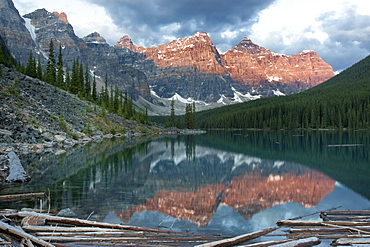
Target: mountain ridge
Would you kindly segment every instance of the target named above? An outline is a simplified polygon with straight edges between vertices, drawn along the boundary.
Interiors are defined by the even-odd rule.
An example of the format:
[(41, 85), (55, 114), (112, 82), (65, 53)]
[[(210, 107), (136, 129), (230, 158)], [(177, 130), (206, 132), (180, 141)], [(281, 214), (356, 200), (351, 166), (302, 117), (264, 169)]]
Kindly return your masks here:
[[(217, 109), (200, 112), (197, 116), (199, 127), (208, 128), (243, 128), (266, 129), (370, 129), (370, 127), (368, 107), (369, 109), (370, 95), (367, 93), (370, 88), (370, 56), (367, 57), (327, 81), (300, 93), (277, 98), (266, 98), (238, 105), (225, 106)], [(224, 119), (233, 119), (233, 121), (224, 122)]]
[[(55, 12), (51, 13), (44, 9), (40, 9), (20, 17), (11, 0), (0, 0), (7, 3), (3, 9), (12, 12), (18, 26), (22, 26), (22, 33), (29, 40), (29, 44), (20, 47), (14, 34), (5, 30), (7, 14), (0, 18), (4, 25), (0, 30), (0, 34), (13, 54), (22, 50), (22, 54), (15, 55), (19, 62), (26, 63), (31, 49), (34, 53), (34, 58), (41, 54), (42, 62), (46, 66), (50, 40), (54, 41), (55, 50), (62, 44), (66, 70), (72, 67), (73, 60), (80, 59), (90, 70), (90, 76), (96, 75), (100, 89), (104, 84), (104, 78), (108, 76), (109, 85), (113, 87), (117, 86), (121, 93), (127, 91), (135, 101), (141, 101), (142, 97), (144, 102), (141, 106), (156, 109), (163, 114), (169, 114), (165, 101), (178, 95), (190, 102), (203, 102), (198, 105), (199, 109), (218, 107), (222, 105), (242, 102), (261, 97), (268, 97), (278, 95), (286, 95), (300, 92), (320, 83), (334, 74), (331, 67), (324, 62), (316, 53), (301, 53), (294, 56), (276, 56), (269, 50), (252, 43), (249, 39), (240, 41), (240, 45), (244, 45), (250, 42), (250, 47), (255, 49), (250, 55), (239, 51), (238, 45), (225, 54), (220, 54), (207, 33), (203, 32), (197, 32), (192, 36), (176, 39), (172, 42), (149, 48), (134, 45), (130, 38), (126, 35), (121, 38), (115, 46), (108, 45), (103, 37), (96, 33), (92, 33), (83, 38), (77, 36), (68, 20), (67, 14)], [(273, 70), (267, 68), (272, 67), (286, 66), (290, 63), (294, 63), (290, 66)], [(33, 27), (26, 29), (25, 20)], [(304, 60), (308, 60), (306, 67), (302, 66)], [(259, 58), (263, 52), (265, 59)], [(180, 112), (186, 109), (183, 104)], [(278, 61), (286, 59), (285, 64)], [(276, 58), (275, 62), (268, 61)]]
[[(194, 68), (197, 72), (201, 71), (218, 75), (224, 79), (224, 93), (219, 92), (210, 97), (215, 101), (220, 99), (224, 95), (229, 98), (233, 97), (231, 87), (244, 94), (260, 95), (264, 97), (274, 96), (278, 90), (283, 94), (290, 94), (302, 91), (319, 84), (328, 79), (334, 76), (333, 68), (326, 63), (313, 51), (304, 51), (290, 56), (275, 53), (254, 43), (250, 39), (245, 38), (238, 44), (225, 53), (220, 54), (207, 33), (200, 31), (191, 36), (174, 40), (156, 47), (144, 47), (134, 45), (131, 39), (126, 35), (121, 38), (115, 45), (115, 47), (123, 47), (146, 55), (148, 59), (153, 60), (155, 64), (163, 70), (167, 70), (167, 74), (171, 73), (170, 69), (176, 69), (176, 75), (181, 76), (189, 72), (181, 71), (181, 68)], [(158, 84), (156, 80), (151, 80), (149, 71), (148, 76), (148, 82), (158, 96), (169, 98), (176, 93), (180, 94), (184, 99), (190, 96), (173, 80), (169, 79), (169, 83), (175, 84), (175, 92), (168, 93), (156, 88)], [(191, 97), (195, 100), (203, 100), (198, 97)], [(160, 84), (161, 88), (166, 86)]]

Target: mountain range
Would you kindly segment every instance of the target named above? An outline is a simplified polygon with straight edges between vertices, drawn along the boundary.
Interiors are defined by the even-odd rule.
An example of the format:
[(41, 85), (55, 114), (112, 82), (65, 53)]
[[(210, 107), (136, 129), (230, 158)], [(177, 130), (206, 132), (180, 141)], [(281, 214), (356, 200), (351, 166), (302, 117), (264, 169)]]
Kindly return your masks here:
[(314, 87), (299, 93), (282, 97), (273, 97), (260, 99), (252, 102), (247, 102), (240, 104), (227, 106), (206, 111), (199, 112), (197, 115), (197, 126), (201, 128), (239, 128), (246, 129), (250, 128), (257, 129), (352, 129), (370, 129), (370, 97), (369, 93), (370, 87), (370, 56), (367, 57), (343, 71), (334, 77)]
[(121, 92), (127, 91), (139, 105), (149, 108), (150, 114), (168, 114), (171, 98), (176, 100), (178, 113), (184, 112), (183, 104), (196, 102), (199, 109), (205, 109), (258, 98), (297, 93), (319, 84), (334, 76), (332, 67), (326, 63), (313, 51), (305, 51), (289, 56), (282, 54), (277, 54), (267, 49), (254, 44), (250, 39), (244, 38), (240, 43), (223, 54), (219, 53), (206, 32), (196, 32), (193, 36), (177, 39), (171, 42), (154, 47), (143, 47), (134, 45), (129, 36), (123, 36), (114, 46), (110, 46), (99, 33), (94, 32), (83, 38), (77, 37), (65, 13), (49, 12), (44, 9), (40, 9), (21, 17), (11, 0), (0, 0), (0, 36), (12, 54), (18, 62), (26, 64), (29, 56), (29, 52), (33, 51), (35, 56), (40, 55), (43, 65), (47, 63), (50, 39), (54, 43), (56, 51), (61, 45), (65, 67), (70, 70), (74, 61), (78, 59), (88, 66), (91, 76), (95, 75), (98, 80), (98, 87), (103, 85), (106, 75), (110, 85), (117, 86)]

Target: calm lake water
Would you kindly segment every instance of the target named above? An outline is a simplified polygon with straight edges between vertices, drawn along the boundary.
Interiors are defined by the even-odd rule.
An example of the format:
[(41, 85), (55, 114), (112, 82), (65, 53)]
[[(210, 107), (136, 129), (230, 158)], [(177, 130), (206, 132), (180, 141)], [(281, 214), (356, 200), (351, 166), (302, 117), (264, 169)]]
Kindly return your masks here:
[[(370, 133), (362, 131), (348, 132), (325, 131), (248, 131), (211, 131), (204, 135), (174, 136), (151, 140), (141, 138), (128, 141), (122, 138), (104, 140), (99, 143), (92, 143), (75, 148), (60, 156), (35, 154), (22, 158), (22, 162), (33, 179), (29, 183), (9, 186), (0, 190), (0, 194), (35, 192), (45, 191), (51, 198), (50, 208), (57, 210), (70, 208), (81, 218), (89, 218), (95, 220), (154, 228), (231, 235), (242, 234), (260, 229), (275, 226), (277, 220), (292, 218), (338, 207), (343, 210), (370, 210), (370, 165), (369, 161)], [(0, 207), (40, 207), (40, 202), (14, 202), (0, 204)], [(316, 219), (317, 214), (303, 219)], [(48, 207), (49, 202), (45, 202), (44, 208)]]

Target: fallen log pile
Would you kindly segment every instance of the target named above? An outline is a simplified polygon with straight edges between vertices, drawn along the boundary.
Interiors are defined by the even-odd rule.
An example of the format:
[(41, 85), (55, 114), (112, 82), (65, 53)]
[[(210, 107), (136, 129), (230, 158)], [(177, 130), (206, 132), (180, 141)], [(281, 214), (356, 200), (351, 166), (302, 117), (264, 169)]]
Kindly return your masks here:
[(191, 246), (219, 240), (224, 238), (218, 235), (207, 235), (207, 236), (169, 231), (154, 229), (143, 228), (118, 224), (112, 224), (72, 218), (54, 216), (46, 213), (38, 213), (30, 211), (8, 211), (0, 212), (0, 246), (32, 246), (43, 246), (47, 247), (56, 246), (133, 246)]
[[(324, 246), (370, 246), (370, 211), (346, 211), (332, 210), (320, 213), (321, 221), (283, 220), (277, 222), (278, 226), (238, 236), (228, 237), (215, 234), (201, 235), (194, 233), (184, 233), (116, 224), (112, 224), (74, 218), (56, 216), (46, 212), (41, 213), (30, 210), (0, 210), (0, 246), (30, 246), (43, 246), (47, 247), (56, 246), (159, 246), (186, 246), (207, 247), (228, 246), (261, 247), (269, 246), (290, 247), (298, 247), (319, 245)], [(10, 200), (30, 196), (40, 196), (39, 193), (0, 197), (3, 200)]]
[(332, 246), (370, 246), (370, 210), (361, 211), (331, 210), (333, 211), (321, 212), (320, 217), (323, 221), (307, 221), (285, 220), (278, 221), (277, 224), (280, 226), (288, 227), (286, 238), (295, 239), (299, 239), (311, 237), (315, 237), (321, 240), (332, 240), (330, 244)]

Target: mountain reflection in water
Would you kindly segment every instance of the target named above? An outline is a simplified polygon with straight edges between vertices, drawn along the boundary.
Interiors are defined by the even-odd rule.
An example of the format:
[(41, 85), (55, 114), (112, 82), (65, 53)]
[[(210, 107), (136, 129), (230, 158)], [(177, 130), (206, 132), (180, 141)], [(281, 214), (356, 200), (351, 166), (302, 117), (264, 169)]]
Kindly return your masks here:
[[(179, 231), (185, 230), (215, 232), (223, 234), (240, 234), (254, 230), (273, 226), (277, 220), (309, 214), (318, 211), (340, 206), (344, 209), (370, 209), (370, 203), (365, 197), (370, 183), (358, 185), (352, 182), (357, 180), (363, 184), (369, 173), (363, 164), (368, 164), (367, 136), (359, 135), (360, 140), (352, 140), (350, 135), (337, 132), (305, 132), (298, 135), (293, 132), (270, 132), (245, 131), (241, 132), (213, 132), (197, 136), (180, 136), (168, 137), (156, 140), (145, 140), (138, 144), (129, 144), (123, 139), (106, 140), (101, 143), (93, 143), (72, 150), (61, 156), (43, 156), (33, 161), (29, 158), (21, 163), (36, 162), (45, 168), (42, 173), (35, 173), (31, 182), (18, 188), (19, 192), (50, 191), (52, 200), (51, 207), (56, 209), (71, 208), (83, 219), (93, 212), (94, 219), (153, 228), (166, 227)], [(329, 150), (326, 144), (354, 143), (362, 142), (365, 146), (343, 150)], [(357, 169), (347, 169), (348, 164), (338, 161), (339, 152), (348, 155), (340, 157), (342, 162), (351, 162), (351, 166)], [(344, 178), (338, 182), (330, 177)], [(6, 193), (10, 190), (2, 190), (1, 195)], [(364, 194), (358, 195), (352, 189), (357, 191)], [(346, 173), (341, 176), (340, 170)], [(354, 180), (347, 180), (355, 176)]]
[(208, 224), (219, 205), (225, 205), (230, 207), (241, 215), (247, 220), (260, 211), (277, 205), (289, 202), (296, 202), (305, 207), (311, 207), (315, 206), (329, 193), (334, 190), (335, 181), (324, 175), (315, 171), (309, 171), (299, 175), (288, 173), (277, 175), (271, 174), (267, 177), (262, 176), (260, 172), (253, 172), (238, 176), (232, 179), (229, 184), (219, 184), (206, 186), (194, 191), (160, 191), (156, 193), (154, 197), (147, 200), (145, 204), (134, 207), (124, 212), (117, 212), (117, 215), (125, 222), (129, 221), (133, 213), (144, 211), (144, 210), (157, 211), (164, 214), (173, 216), (175, 218), (192, 222), (199, 226), (204, 226)]

